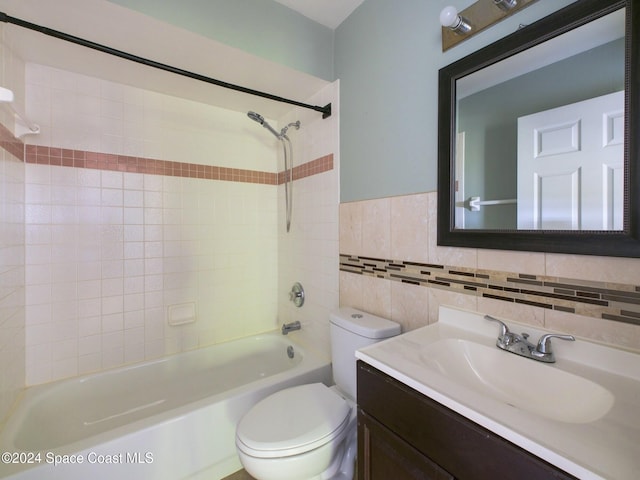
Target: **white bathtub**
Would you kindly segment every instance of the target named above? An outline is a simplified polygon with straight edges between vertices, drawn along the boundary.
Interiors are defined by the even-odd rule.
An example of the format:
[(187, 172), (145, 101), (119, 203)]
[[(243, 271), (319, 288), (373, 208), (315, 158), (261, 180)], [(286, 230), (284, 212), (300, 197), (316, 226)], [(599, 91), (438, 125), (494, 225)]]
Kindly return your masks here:
[[(276, 332), (238, 340), (157, 360), (84, 377), (29, 388), (6, 424), (0, 437), (0, 477), (23, 480), (64, 479), (151, 479), (155, 480), (200, 479), (219, 479), (241, 468), (235, 449), (234, 437), (236, 424), (245, 412), (260, 399), (282, 388), (305, 383), (331, 381), (330, 364)], [(286, 353), (290, 345), (295, 353), (292, 359)]]

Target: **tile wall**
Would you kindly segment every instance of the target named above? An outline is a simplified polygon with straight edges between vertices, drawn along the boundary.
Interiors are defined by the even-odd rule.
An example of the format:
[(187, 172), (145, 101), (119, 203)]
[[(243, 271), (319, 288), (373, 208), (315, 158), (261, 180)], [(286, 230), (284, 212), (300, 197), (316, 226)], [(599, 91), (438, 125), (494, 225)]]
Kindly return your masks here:
[[(293, 334), (308, 347), (315, 348), (320, 354), (330, 355), (329, 328), (329, 312), (339, 306), (339, 276), (338, 221), (340, 156), (339, 151), (339, 81), (323, 89), (310, 102), (319, 105), (332, 104), (332, 116), (324, 120), (315, 112), (296, 109), (284, 119), (287, 123), (298, 120), (303, 124), (299, 131), (289, 132), (294, 148), (295, 164), (302, 162), (306, 167), (294, 172), (295, 181), (293, 188), (293, 205), (291, 231), (285, 234), (284, 221), (285, 192), (282, 184), (278, 190), (278, 208), (280, 212), (278, 223), (279, 238), (278, 243), (278, 310), (280, 323), (298, 320), (302, 323), (302, 330)], [(303, 307), (297, 309), (289, 299), (288, 293), (295, 282), (300, 282), (305, 289), (306, 299)], [(330, 157), (324, 155), (328, 151), (335, 152)], [(318, 160), (306, 163), (306, 158)], [(327, 168), (330, 162), (333, 168)]]
[[(25, 173), (23, 144), (13, 136), (14, 117), (7, 105), (0, 105), (0, 366), (0, 424), (24, 386), (25, 372), (25, 283), (24, 266), (25, 258), (24, 209), (24, 187)], [(16, 95), (16, 102), (22, 104), (23, 90), (20, 86), (24, 81), (24, 63), (14, 56), (10, 47), (5, 41), (2, 27), (0, 27), (0, 86), (12, 89)]]
[[(24, 266), (25, 259), (24, 236), (24, 165), (19, 157), (12, 154), (5, 148), (0, 148), (0, 365), (0, 421), (8, 411), (24, 385), (25, 371), (25, 308), (24, 303), (25, 289)], [(0, 137), (7, 140), (12, 134), (0, 124)]]
[[(276, 140), (248, 121), (244, 112), (233, 112), (39, 65), (26, 65), (27, 111), (42, 126), (42, 134), (28, 139), (25, 189), (26, 249), (26, 384), (32, 385), (191, 349), (275, 328), (279, 320), (279, 265), (283, 201), (281, 157)], [(295, 191), (301, 199), (336, 175), (333, 154), (337, 121), (312, 128), (312, 120), (303, 119), (304, 128), (290, 136), (297, 146)], [(197, 321), (180, 326), (168, 325), (169, 306), (194, 304)], [(304, 231), (294, 237), (300, 241), (316, 233)], [(337, 246), (337, 213), (333, 221), (333, 238)], [(336, 92), (331, 88), (318, 95), (330, 98)], [(338, 188), (332, 186), (334, 206), (336, 211)], [(285, 268), (295, 273), (295, 263)], [(332, 264), (337, 265), (337, 247)]]
[[(276, 194), (274, 187), (235, 182), (214, 182), (206, 180), (55, 166), (27, 164), (25, 196), (26, 240), (26, 364), (28, 385), (103, 369), (177, 352), (273, 328), (276, 315), (275, 289), (277, 265)], [(188, 302), (195, 304), (198, 320), (194, 323), (178, 327), (167, 326), (167, 307)], [(247, 302), (239, 296), (244, 287), (259, 292)]]
[(358, 308), (396, 320), (409, 330), (437, 321), (439, 305), (444, 304), (482, 312), (567, 333), (633, 350), (640, 351), (640, 259), (632, 259), (447, 247), (436, 246), (437, 193), (427, 193), (340, 204), (340, 303)]

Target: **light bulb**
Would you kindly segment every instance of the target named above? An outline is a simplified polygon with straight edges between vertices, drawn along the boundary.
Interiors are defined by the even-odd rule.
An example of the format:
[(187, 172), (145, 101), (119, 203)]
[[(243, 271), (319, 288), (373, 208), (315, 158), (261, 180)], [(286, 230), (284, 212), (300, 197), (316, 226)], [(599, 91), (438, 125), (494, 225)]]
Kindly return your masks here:
[(454, 28), (459, 21), (458, 12), (456, 8), (452, 6), (447, 6), (441, 11), (440, 16), (440, 22), (443, 27)]
[(464, 35), (471, 31), (472, 27), (464, 18), (459, 15), (457, 9), (452, 6), (447, 6), (441, 11), (440, 16), (440, 22), (443, 27), (448, 28), (458, 34)]

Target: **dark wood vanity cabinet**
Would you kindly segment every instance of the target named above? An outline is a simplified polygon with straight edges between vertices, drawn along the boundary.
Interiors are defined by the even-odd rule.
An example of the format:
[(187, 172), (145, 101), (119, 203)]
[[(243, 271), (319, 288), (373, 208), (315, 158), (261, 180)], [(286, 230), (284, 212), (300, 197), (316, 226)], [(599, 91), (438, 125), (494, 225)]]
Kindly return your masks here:
[(566, 480), (575, 478), (484, 428), (363, 362), (358, 360), (358, 480), (365, 480), (525, 480)]

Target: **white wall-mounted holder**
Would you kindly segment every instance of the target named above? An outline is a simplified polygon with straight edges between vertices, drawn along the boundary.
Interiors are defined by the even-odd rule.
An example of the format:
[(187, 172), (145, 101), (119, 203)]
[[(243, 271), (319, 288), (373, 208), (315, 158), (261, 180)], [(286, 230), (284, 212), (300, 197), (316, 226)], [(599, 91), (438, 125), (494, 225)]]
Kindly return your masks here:
[(0, 87), (0, 104), (8, 107), (13, 115), (14, 119), (14, 137), (21, 138), (29, 134), (40, 134), (40, 126), (27, 120), (26, 116), (23, 112), (19, 111), (14, 102), (15, 97), (13, 91), (4, 87)]
[(459, 13), (454, 6), (448, 6), (443, 9), (440, 15), (440, 20), (442, 27), (442, 50), (445, 51), (463, 41), (507, 17), (525, 8), (538, 0), (479, 0)]

